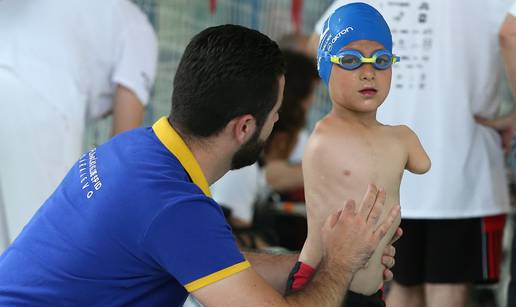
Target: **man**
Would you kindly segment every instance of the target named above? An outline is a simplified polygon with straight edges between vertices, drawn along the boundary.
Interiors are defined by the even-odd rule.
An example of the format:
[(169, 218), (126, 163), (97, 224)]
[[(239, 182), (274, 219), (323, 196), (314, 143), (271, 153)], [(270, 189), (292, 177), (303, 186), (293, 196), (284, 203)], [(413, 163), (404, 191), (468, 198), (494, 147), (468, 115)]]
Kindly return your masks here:
[[(501, 239), (509, 203), (503, 156), (498, 135), (492, 130), (475, 123), (474, 116), (493, 117), (498, 110), (500, 99), (498, 90), (501, 71), (497, 45), (497, 33), (510, 1), (400, 1), (370, 0), (365, 2), (378, 8), (391, 28), (394, 45), (402, 60), (392, 77), (392, 87), (388, 98), (378, 113), (378, 120), (389, 125), (408, 125), (419, 137), (432, 162), (432, 169), (422, 177), (408, 173), (404, 175), (400, 191), (400, 198), (403, 211), (401, 226), (406, 233), (397, 246), (397, 264), (394, 270), (394, 283), (387, 298), (387, 305), (395, 307), (421, 306), (434, 307), (458, 307), (467, 305), (470, 286), (476, 282), (497, 282), (500, 270)], [(352, 1), (336, 1), (317, 25), (311, 43), (318, 42), (317, 37), (327, 16), (337, 8)]]
[[(284, 84), (284, 65), (282, 56), (276, 44), (263, 34), (240, 26), (226, 25), (206, 29), (194, 37), (185, 50), (175, 75), (171, 115), (156, 122), (152, 127), (132, 130), (87, 153), (76, 163), (62, 183), (0, 259), (0, 306), (17, 305), (142, 305), (146, 306), (181, 305), (189, 292), (204, 304), (210, 306), (255, 306), (276, 305), (337, 306), (342, 300), (354, 273), (365, 264), (395, 218), (399, 217), (399, 208), (391, 209), (387, 221), (377, 224), (386, 195), (371, 185), (356, 214), (354, 201), (343, 203), (344, 207), (329, 218), (323, 232), (324, 257), (311, 286), (300, 292), (283, 298), (280, 293), (284, 290), (288, 273), (298, 255), (265, 255), (246, 253), (244, 257), (237, 248), (221, 209), (210, 197), (209, 186), (229, 170), (249, 165), (255, 161), (278, 116)], [(393, 251), (389, 250), (383, 264), (393, 266)]]

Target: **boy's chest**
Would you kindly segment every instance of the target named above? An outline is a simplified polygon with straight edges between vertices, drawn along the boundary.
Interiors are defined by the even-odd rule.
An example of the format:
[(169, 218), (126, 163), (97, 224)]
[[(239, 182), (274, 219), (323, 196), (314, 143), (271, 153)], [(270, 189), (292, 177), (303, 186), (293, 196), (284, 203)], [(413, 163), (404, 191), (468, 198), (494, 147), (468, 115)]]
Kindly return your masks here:
[(379, 178), (391, 177), (391, 181), (400, 177), (406, 165), (408, 154), (405, 146), (401, 140), (388, 134), (384, 134), (374, 136), (376, 137), (358, 136), (358, 135), (340, 138), (327, 152), (327, 158), (331, 161), (335, 161), (335, 171), (341, 173), (346, 176), (374, 177)]

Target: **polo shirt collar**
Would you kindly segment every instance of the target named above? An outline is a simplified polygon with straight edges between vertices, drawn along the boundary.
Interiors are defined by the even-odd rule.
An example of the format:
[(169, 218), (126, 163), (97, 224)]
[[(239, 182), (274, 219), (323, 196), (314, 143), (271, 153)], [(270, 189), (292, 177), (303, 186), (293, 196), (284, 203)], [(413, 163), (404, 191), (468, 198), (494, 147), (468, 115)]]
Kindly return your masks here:
[(161, 117), (152, 127), (153, 130), (162, 144), (176, 157), (189, 175), (192, 180), (203, 192), (206, 196), (211, 197), (211, 194), (208, 183), (203, 172), (193, 154), (181, 137), (170, 124), (167, 117)]

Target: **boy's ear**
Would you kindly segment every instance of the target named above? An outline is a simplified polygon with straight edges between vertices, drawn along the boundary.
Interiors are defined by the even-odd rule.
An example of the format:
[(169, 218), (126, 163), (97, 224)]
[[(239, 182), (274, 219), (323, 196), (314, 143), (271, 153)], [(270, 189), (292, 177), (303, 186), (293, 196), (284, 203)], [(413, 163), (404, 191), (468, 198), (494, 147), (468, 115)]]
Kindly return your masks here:
[(253, 116), (249, 114), (245, 114), (235, 118), (229, 122), (231, 133), (238, 144), (241, 145), (247, 142), (254, 134), (256, 130), (256, 121)]

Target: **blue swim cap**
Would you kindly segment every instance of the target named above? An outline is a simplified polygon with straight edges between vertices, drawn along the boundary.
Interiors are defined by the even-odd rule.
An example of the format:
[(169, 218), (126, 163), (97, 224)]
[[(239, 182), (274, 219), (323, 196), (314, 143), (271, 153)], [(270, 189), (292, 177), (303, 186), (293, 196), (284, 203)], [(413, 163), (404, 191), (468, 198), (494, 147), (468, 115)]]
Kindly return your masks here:
[(331, 72), (333, 64), (330, 61), (330, 56), (336, 54), (345, 46), (354, 41), (361, 40), (368, 40), (377, 42), (381, 44), (392, 53), (392, 36), (388, 25), (380, 13), (374, 8), (367, 4), (358, 2), (345, 5), (335, 10), (325, 22), (320, 38), (320, 43), (318, 48), (317, 65), (320, 76), (328, 87)]

